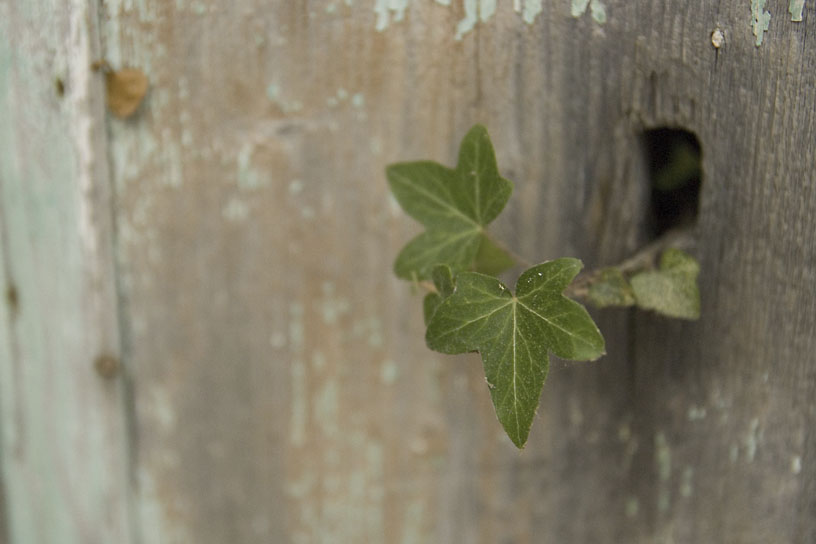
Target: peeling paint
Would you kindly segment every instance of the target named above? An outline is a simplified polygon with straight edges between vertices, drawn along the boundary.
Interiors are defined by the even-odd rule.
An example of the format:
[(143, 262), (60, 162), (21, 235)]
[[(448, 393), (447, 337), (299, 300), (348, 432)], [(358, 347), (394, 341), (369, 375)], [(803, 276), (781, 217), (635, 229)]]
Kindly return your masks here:
[(376, 30), (380, 32), (384, 31), (393, 22), (400, 22), (404, 17), (405, 12), (411, 0), (376, 0), (374, 11), (377, 17), (376, 26)]
[(360, 108), (364, 107), (365, 103), (365, 98), (363, 94), (361, 93), (355, 93), (352, 97), (352, 101), (351, 99), (352, 105), (356, 108)]
[(589, 6), (592, 18), (599, 24), (604, 24), (607, 20), (606, 8), (601, 0), (571, 0), (571, 15), (577, 18), (582, 16), (586, 11)]
[(283, 93), (280, 87), (277, 83), (270, 83), (266, 89), (267, 98), (281, 110), (285, 114), (293, 113), (301, 111), (303, 108), (303, 104), (299, 101), (295, 100), (291, 101), (287, 100), (283, 97)]
[(336, 323), (338, 318), (348, 313), (351, 307), (347, 298), (335, 296), (335, 288), (333, 283), (329, 282), (324, 282), (322, 286), (323, 297), (318, 306), (321, 312), (324, 323), (328, 325), (332, 325)]
[(688, 421), (699, 421), (705, 419), (707, 415), (707, 411), (705, 407), (700, 407), (693, 405), (688, 408), (687, 417)]
[(293, 179), (290, 183), (288, 187), (289, 193), (292, 195), (296, 195), (300, 193), (303, 189), (304, 185), (302, 181), (298, 179)]
[(542, 13), (543, 9), (543, 0), (524, 0), (523, 4), (522, 15), (523, 20), (528, 24), (532, 24), (540, 13)]
[(752, 22), (753, 33), (756, 38), (755, 46), (759, 47), (762, 44), (764, 33), (768, 30), (771, 17), (770, 12), (764, 11), (766, 0), (751, 0)]
[(593, 19), (599, 24), (604, 24), (607, 20), (606, 9), (604, 4), (599, 0), (592, 0), (590, 4), (591, 15)]
[(247, 218), (249, 213), (249, 209), (246, 203), (235, 197), (231, 197), (222, 210), (222, 216), (229, 221), (234, 222), (240, 222)]
[(589, 3), (589, 0), (571, 0), (571, 15), (574, 17), (579, 17), (584, 14)]
[(382, 383), (386, 385), (390, 385), (394, 384), (398, 376), (398, 365), (392, 360), (388, 359), (382, 362), (380, 370), (380, 378)]
[(736, 463), (739, 457), (739, 446), (735, 444), (732, 444), (729, 450), (729, 459), (731, 463)]
[(240, 188), (249, 190), (256, 189), (264, 184), (264, 176), (255, 169), (251, 163), (251, 156), (255, 146), (248, 142), (241, 148), (238, 154), (237, 161), (237, 181)]
[(479, 21), (486, 22), (494, 15), (496, 8), (496, 0), (464, 0), (465, 17), (458, 23), (455, 38), (457, 40), (461, 40), (464, 35), (472, 30)]
[(693, 481), (694, 471), (693, 467), (688, 466), (684, 468), (681, 480), (680, 488), (679, 492), (682, 497), (687, 498), (691, 497), (693, 493)]
[(626, 499), (625, 508), (625, 513), (628, 518), (633, 518), (637, 516), (639, 512), (639, 502), (637, 497), (630, 497)]
[(748, 434), (746, 435), (744, 444), (746, 451), (746, 458), (749, 463), (754, 461), (757, 450), (763, 434), (759, 430), (759, 420), (755, 418), (750, 421), (750, 428)]
[(803, 15), (805, 0), (790, 0), (789, 5), (789, 12), (791, 15), (791, 21), (797, 22), (801, 22), (803, 19)]
[(364, 338), (369, 346), (373, 348), (377, 348), (382, 346), (384, 341), (382, 330), (382, 322), (377, 316), (373, 315), (362, 319), (355, 320), (352, 325), (350, 334), (350, 338), (357, 339)]
[(315, 396), (313, 402), (313, 406), (315, 421), (325, 438), (331, 439), (339, 435), (340, 427), (337, 419), (339, 412), (339, 387), (335, 379), (327, 379)]
[(799, 475), (802, 470), (802, 461), (801, 456), (796, 455), (791, 458), (790, 469), (791, 473), (795, 475)]

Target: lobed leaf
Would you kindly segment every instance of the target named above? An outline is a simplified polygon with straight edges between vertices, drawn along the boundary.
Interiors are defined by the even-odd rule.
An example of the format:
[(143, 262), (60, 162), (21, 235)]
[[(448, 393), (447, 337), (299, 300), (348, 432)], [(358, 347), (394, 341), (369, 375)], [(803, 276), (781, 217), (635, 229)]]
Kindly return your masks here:
[(439, 305), (447, 297), (453, 293), (455, 285), (455, 280), (451, 268), (447, 265), (437, 265), (432, 272), (432, 278), (436, 291), (426, 295), (423, 301), (423, 313), (425, 325), (427, 326)]
[(487, 380), (498, 419), (515, 445), (521, 449), (526, 443), (548, 370), (550, 352), (560, 357), (575, 360), (592, 360), (604, 354), (603, 338), (589, 315), (581, 305), (563, 296), (562, 292), (582, 267), (577, 259), (563, 258), (538, 265), (524, 272), (517, 282), (515, 297), (498, 279), (475, 272), (463, 272), (457, 275), (454, 293), (440, 302), (429, 320), (425, 341), (431, 349), (450, 354), (480, 351)]
[(642, 272), (631, 278), (631, 285), (639, 307), (655, 311), (667, 316), (681, 319), (696, 320), (700, 315), (700, 295), (697, 283), (700, 267), (696, 260), (681, 250), (670, 248), (663, 252), (660, 259), (659, 270)]
[(482, 235), (482, 239), (474, 261), (473, 267), (474, 271), (489, 275), (498, 275), (516, 265), (516, 260), (503, 249), (497, 245), (486, 235)]
[[(389, 166), (386, 173), (392, 193), (405, 211), (426, 227), (426, 231), (413, 239), (400, 253), (394, 265), (395, 272), (400, 278), (427, 280), (436, 264), (447, 264), (457, 271), (470, 269), (483, 247), (485, 252), (491, 249), (485, 245), (484, 229), (503, 209), (512, 191), (512, 184), (498, 174), (494, 150), (484, 126), (476, 125), (467, 133), (462, 142), (456, 169), (451, 169), (432, 161), (423, 161), (400, 163)], [(507, 265), (494, 250), (487, 260), (482, 260), (482, 265), (491, 269)]]
[(599, 308), (603, 308), (611, 306), (631, 306), (635, 304), (634, 292), (631, 286), (627, 281), (622, 273), (618, 268), (611, 267), (601, 270), (599, 279), (593, 282), (590, 286), (587, 298), (590, 303)]

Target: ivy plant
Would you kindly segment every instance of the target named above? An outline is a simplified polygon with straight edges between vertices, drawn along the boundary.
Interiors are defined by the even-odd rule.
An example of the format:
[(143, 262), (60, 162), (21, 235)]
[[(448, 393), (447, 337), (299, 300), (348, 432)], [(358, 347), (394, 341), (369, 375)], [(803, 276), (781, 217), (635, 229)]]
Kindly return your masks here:
[(432, 161), (403, 162), (388, 166), (386, 172), (391, 191), (403, 210), (426, 228), (401, 250), (393, 267), (397, 276), (428, 289), (423, 304), (427, 347), (445, 354), (480, 352), (486, 379), (499, 422), (517, 448), (525, 447), (548, 371), (550, 355), (576, 361), (592, 361), (605, 354), (604, 337), (579, 299), (601, 308), (635, 306), (676, 318), (697, 320), (700, 310), (697, 261), (679, 249), (667, 247), (666, 237), (619, 265), (581, 274), (581, 260), (565, 257), (526, 267), (511, 290), (496, 276), (524, 262), (490, 236), (486, 228), (503, 211), (514, 185), (499, 174), (494, 150), (486, 129), (478, 124), (468, 131), (461, 144), (457, 166), (452, 169)]

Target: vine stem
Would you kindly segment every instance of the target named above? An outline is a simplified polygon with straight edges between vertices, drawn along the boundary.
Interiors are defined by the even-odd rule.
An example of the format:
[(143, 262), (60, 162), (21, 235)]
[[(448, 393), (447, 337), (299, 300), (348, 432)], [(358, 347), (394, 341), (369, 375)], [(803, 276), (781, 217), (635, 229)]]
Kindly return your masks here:
[(525, 268), (529, 268), (533, 266), (533, 263), (523, 257), (510, 248), (505, 244), (496, 238), (492, 234), (485, 230), (484, 235), (497, 247), (503, 251), (513, 259), (517, 264), (522, 266)]
[[(655, 268), (659, 256), (666, 248), (675, 247), (679, 249), (689, 249), (693, 244), (693, 238), (689, 229), (682, 228), (668, 231), (647, 245), (643, 247), (631, 256), (618, 264), (606, 268), (616, 268), (624, 275)], [(596, 269), (580, 273), (565, 290), (564, 294), (570, 298), (587, 299), (591, 287), (600, 277), (603, 269)]]
[[(668, 231), (618, 264), (607, 267), (616, 268), (624, 275), (655, 268), (659, 254), (669, 247), (675, 247), (679, 249), (689, 249), (693, 244), (693, 238), (689, 229), (683, 228)], [(563, 294), (571, 298), (582, 299), (587, 299), (591, 285), (600, 279), (603, 268), (581, 272), (565, 290)], [(535, 265), (519, 255), (489, 234), (485, 233), (495, 245), (512, 257), (517, 263), (525, 268), (529, 268)], [(414, 282), (417, 286), (431, 293), (437, 292), (435, 285), (428, 280)]]

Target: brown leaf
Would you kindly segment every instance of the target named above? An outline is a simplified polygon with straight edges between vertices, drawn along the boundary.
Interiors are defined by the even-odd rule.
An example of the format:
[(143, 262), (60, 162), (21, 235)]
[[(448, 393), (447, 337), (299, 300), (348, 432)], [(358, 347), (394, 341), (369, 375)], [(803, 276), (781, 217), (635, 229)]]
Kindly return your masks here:
[(126, 118), (132, 115), (140, 105), (148, 89), (148, 80), (144, 73), (138, 69), (127, 68), (117, 71), (110, 71), (105, 74), (106, 78), (107, 105), (113, 114), (121, 118)]

